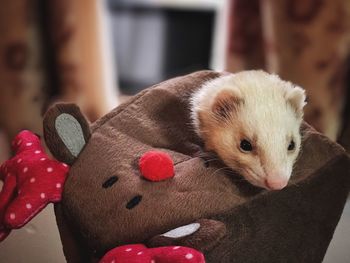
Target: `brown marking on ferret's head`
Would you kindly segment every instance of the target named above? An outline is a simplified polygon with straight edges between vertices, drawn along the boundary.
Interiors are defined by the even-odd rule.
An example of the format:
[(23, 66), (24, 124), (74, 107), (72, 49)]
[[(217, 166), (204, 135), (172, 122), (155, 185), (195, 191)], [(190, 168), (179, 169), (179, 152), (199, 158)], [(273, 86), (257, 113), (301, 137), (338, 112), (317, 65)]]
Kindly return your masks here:
[(239, 94), (234, 94), (236, 93), (229, 91), (231, 90), (223, 90), (217, 95), (212, 107), (212, 111), (216, 118), (220, 118), (224, 121), (228, 119), (229, 119), (231, 114), (235, 114), (243, 101)]
[(294, 164), (300, 151), (301, 137), (299, 129), (302, 121), (305, 98), (304, 90), (274, 76), (261, 71), (247, 71), (219, 78), (206, 84), (194, 95), (192, 103), (192, 116), (198, 133), (203, 139), (207, 149), (216, 152), (226, 165), (239, 173), (252, 184), (263, 188), (275, 190), (284, 188), (287, 184), (291, 175)]

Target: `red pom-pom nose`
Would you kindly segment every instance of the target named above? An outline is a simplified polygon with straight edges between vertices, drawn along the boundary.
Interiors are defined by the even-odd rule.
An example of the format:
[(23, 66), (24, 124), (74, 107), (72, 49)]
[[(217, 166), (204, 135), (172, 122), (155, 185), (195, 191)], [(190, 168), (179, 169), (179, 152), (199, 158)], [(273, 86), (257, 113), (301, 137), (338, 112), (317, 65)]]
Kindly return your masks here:
[(139, 166), (142, 176), (151, 181), (155, 182), (165, 180), (174, 176), (174, 165), (172, 160), (170, 156), (164, 152), (156, 151), (149, 151), (142, 155), (139, 161)]

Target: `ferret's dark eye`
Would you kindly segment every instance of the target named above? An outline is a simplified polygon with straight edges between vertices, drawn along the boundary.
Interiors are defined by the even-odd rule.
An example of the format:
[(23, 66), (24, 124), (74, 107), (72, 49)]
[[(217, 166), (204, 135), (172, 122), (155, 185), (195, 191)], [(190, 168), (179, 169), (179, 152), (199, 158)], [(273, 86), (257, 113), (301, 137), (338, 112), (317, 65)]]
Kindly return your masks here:
[(253, 148), (250, 142), (246, 140), (242, 140), (240, 144), (240, 146), (241, 150), (245, 152), (249, 152), (253, 150)]
[(292, 140), (289, 145), (288, 147), (288, 151), (291, 151), (295, 149), (295, 144), (294, 140)]

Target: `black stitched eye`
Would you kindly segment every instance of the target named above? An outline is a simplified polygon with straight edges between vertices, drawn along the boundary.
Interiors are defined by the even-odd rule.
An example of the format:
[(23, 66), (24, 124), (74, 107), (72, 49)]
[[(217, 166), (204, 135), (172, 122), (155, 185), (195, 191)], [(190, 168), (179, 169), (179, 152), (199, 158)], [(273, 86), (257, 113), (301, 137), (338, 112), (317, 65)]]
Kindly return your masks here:
[(289, 145), (288, 147), (288, 151), (291, 151), (295, 149), (295, 144), (294, 140), (292, 140)]
[(240, 146), (241, 150), (245, 152), (249, 152), (253, 150), (253, 148), (251, 144), (248, 140), (242, 140), (240, 144)]
[(108, 188), (110, 187), (118, 181), (118, 177), (117, 176), (113, 176), (111, 177), (105, 181), (102, 185), (103, 188)]
[(128, 209), (132, 209), (140, 203), (142, 199), (142, 196), (140, 195), (138, 195), (134, 197), (127, 203), (126, 208)]

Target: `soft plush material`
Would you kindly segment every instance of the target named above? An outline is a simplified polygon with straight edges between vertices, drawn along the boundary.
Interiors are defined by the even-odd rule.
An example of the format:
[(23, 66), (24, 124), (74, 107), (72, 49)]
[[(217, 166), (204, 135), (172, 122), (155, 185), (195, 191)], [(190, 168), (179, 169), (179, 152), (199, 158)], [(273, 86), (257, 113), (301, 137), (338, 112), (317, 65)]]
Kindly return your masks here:
[(172, 160), (170, 156), (166, 153), (159, 151), (149, 151), (142, 155), (139, 162), (139, 168), (141, 173), (143, 177), (151, 181), (160, 181), (168, 179), (174, 176), (174, 165)]
[[(41, 211), (50, 202), (55, 203), (60, 201), (68, 169), (68, 165), (49, 159), (44, 150), (37, 135), (25, 130), (19, 133), (13, 141), (12, 145), (16, 155), (10, 160), (6, 161), (0, 168), (0, 178), (5, 183), (0, 194), (0, 242), (6, 238), (13, 229), (22, 227)], [(117, 247), (111, 250), (102, 258), (101, 262), (110, 263), (182, 263), (186, 262), (199, 263), (205, 263), (203, 254), (194, 249), (177, 246), (156, 248), (150, 249), (140, 244)], [(158, 151), (151, 151), (144, 154), (140, 159), (140, 169), (146, 179), (153, 181), (158, 181), (167, 179), (173, 175), (174, 171), (173, 163), (171, 158), (168, 154)], [(109, 180), (103, 184), (103, 188), (108, 188), (113, 184), (114, 180)], [(68, 132), (75, 132), (79, 125), (74, 127), (68, 124)], [(70, 116), (63, 115), (65, 119), (70, 119)], [(69, 148), (73, 151), (78, 148)], [(69, 135), (66, 139), (70, 140)], [(56, 121), (56, 127), (59, 127)], [(77, 142), (73, 142), (75, 146)]]
[(178, 246), (168, 247), (152, 248), (148, 248), (141, 244), (134, 245), (127, 245), (116, 248), (108, 252), (102, 259), (99, 263), (205, 263), (203, 254), (193, 249)]
[(60, 202), (64, 184), (68, 169), (68, 165), (50, 159), (44, 151), (39, 138), (34, 134), (29, 131), (22, 131), (14, 139), (12, 145), (15, 155), (13, 158), (5, 162), (0, 168), (0, 179), (4, 182), (2, 190), (0, 194), (0, 241), (6, 238), (12, 229), (16, 229), (22, 227), (45, 207), (49, 203)]
[[(54, 206), (64, 250), (68, 262), (97, 262), (110, 250), (116, 247), (131, 244), (143, 244), (148, 247), (171, 246), (186, 246), (201, 251), (208, 263), (227, 262), (321, 262), (339, 219), (349, 191), (350, 181), (350, 161), (342, 148), (314, 130), (305, 123), (302, 128), (303, 139), (302, 152), (297, 162), (289, 186), (280, 191), (267, 191), (251, 186), (240, 177), (221, 169), (224, 165), (210, 154), (203, 152), (203, 142), (195, 133), (190, 120), (190, 97), (204, 82), (218, 77), (221, 73), (202, 71), (163, 82), (141, 92), (90, 126), (77, 107), (71, 104), (60, 104), (52, 107), (46, 114), (44, 120), (44, 133), (46, 142), (54, 156), (60, 161), (72, 164), (65, 184), (62, 202)], [(149, 151), (163, 151), (170, 156), (174, 164), (174, 175), (162, 181), (147, 180), (139, 168), (140, 158)], [(76, 132), (72, 135), (67, 129), (74, 126)], [(64, 138), (70, 133), (70, 139)]]

